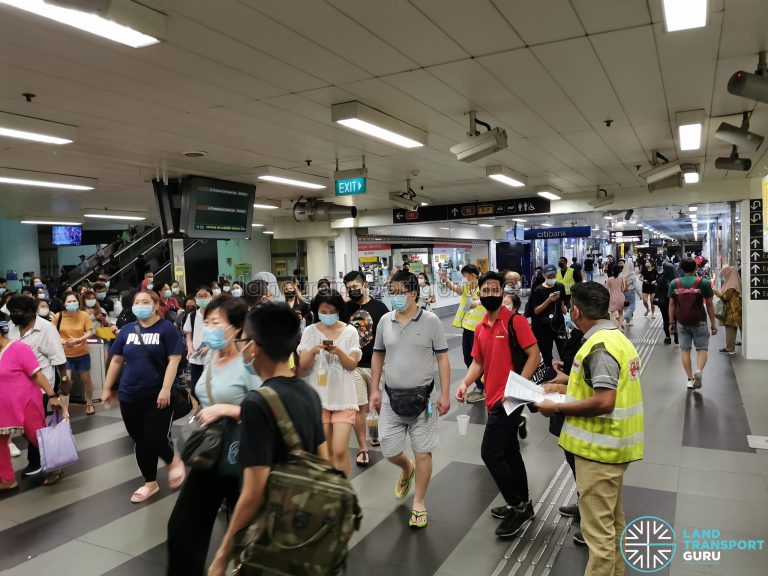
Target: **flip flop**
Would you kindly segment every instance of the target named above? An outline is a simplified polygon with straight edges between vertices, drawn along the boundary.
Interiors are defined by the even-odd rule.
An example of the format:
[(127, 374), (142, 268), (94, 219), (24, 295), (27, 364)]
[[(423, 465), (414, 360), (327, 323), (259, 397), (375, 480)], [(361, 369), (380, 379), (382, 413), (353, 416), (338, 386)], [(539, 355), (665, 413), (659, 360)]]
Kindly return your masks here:
[[(356, 465), (360, 467), (365, 467), (369, 466), (370, 461), (369, 459), (369, 455), (368, 451), (361, 451), (357, 453), (356, 461)], [(361, 456), (364, 457), (361, 462)]]
[(86, 414), (90, 416), (95, 414), (95, 408), (93, 404), (87, 404), (86, 407)]
[[(370, 444), (374, 447), (380, 447), (381, 444), (379, 440), (371, 440)], [(739, 345), (741, 344), (736, 344)]]
[(131, 503), (141, 503), (147, 500), (159, 491), (159, 486), (156, 486), (152, 489), (142, 486), (133, 493), (131, 497)]
[(395, 488), (394, 490), (396, 499), (401, 500), (407, 497), (413, 483), (415, 475), (415, 463), (412, 461), (410, 461), (412, 469), (409, 477), (405, 480), (402, 479), (402, 474), (396, 481)]
[(418, 529), (427, 527), (428, 522), (428, 517), (426, 511), (422, 511), (412, 510), (410, 519), (408, 523), (409, 527)]
[(172, 489), (176, 489), (180, 487), (183, 483), (185, 479), (186, 475), (186, 470), (184, 465), (181, 461), (180, 463), (173, 467), (168, 469), (168, 475), (169, 487)]

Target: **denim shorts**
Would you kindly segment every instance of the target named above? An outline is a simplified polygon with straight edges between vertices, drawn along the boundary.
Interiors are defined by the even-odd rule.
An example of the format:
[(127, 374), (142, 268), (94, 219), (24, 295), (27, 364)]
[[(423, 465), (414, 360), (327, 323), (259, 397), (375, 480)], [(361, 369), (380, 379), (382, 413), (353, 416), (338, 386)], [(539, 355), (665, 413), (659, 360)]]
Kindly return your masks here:
[(81, 356), (72, 358), (67, 358), (66, 366), (68, 370), (79, 372), (86, 372), (91, 370), (91, 361), (90, 354), (86, 354)]
[(695, 326), (687, 326), (677, 323), (677, 330), (680, 350), (691, 350), (694, 346), (697, 351), (707, 351), (710, 337), (710, 333), (706, 322), (701, 322)]

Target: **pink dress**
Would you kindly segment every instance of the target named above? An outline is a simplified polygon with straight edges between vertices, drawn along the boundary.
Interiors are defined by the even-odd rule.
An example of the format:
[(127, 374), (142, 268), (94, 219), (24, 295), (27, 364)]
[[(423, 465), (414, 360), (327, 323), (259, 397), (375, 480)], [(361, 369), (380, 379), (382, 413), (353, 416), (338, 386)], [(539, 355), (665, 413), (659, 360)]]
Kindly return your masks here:
[(43, 409), (41, 390), (33, 378), (36, 372), (40, 369), (39, 364), (31, 348), (25, 343), (18, 341), (12, 341), (6, 348), (0, 360), (0, 436), (23, 431), (30, 428), (30, 418), (37, 423), (44, 423), (45, 416)]
[(622, 289), (622, 285), (623, 279), (620, 277), (609, 277), (607, 280), (607, 285), (610, 295), (609, 312), (617, 312), (624, 309), (625, 295)]

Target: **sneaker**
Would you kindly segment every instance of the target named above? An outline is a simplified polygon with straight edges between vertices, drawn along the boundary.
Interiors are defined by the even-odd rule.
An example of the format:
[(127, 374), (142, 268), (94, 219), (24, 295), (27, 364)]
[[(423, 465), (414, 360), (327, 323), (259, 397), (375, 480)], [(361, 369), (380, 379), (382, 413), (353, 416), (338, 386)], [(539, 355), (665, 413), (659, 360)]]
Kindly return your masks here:
[(502, 505), (504, 506), (495, 507), (491, 509), (491, 514), (494, 518), (499, 519), (505, 519), (511, 509), (512, 508), (506, 505)]
[(735, 349), (734, 351), (730, 351), (725, 348), (721, 349), (720, 348), (719, 352), (726, 355), (735, 355)]
[(24, 469), (23, 474), (25, 476), (33, 476), (38, 474), (42, 471), (42, 467), (39, 463), (35, 464), (30, 464)]
[(701, 371), (694, 372), (693, 387), (695, 389), (699, 389), (702, 387), (703, 381), (703, 375)]
[(573, 540), (575, 544), (587, 546), (580, 528), (577, 528), (573, 536)]
[(11, 457), (14, 458), (18, 457), (21, 455), (21, 451), (15, 444), (12, 440), (8, 440), (8, 445)]
[(518, 431), (520, 439), (526, 439), (528, 435), (527, 420), (527, 416), (522, 414), (518, 426)]
[(671, 344), (672, 340), (672, 339), (667, 337), (667, 338), (664, 339), (664, 344), (667, 345)]
[(569, 517), (580, 518), (580, 513), (578, 504), (574, 504), (570, 505), (565, 505), (560, 507), (559, 510), (560, 515), (564, 517)]
[(485, 396), (484, 392), (476, 388), (474, 391), (467, 394), (466, 399), (466, 403), (476, 403), (481, 402), (485, 400)]
[(735, 346), (742, 346), (742, 342), (738, 341), (735, 344)]
[(687, 388), (689, 389), (693, 389), (694, 387), (694, 381), (693, 379), (689, 379), (687, 382)]
[(511, 538), (517, 535), (525, 523), (533, 519), (534, 513), (532, 503), (529, 501), (522, 510), (515, 508), (509, 509), (506, 516), (495, 532), (496, 536), (500, 538)]

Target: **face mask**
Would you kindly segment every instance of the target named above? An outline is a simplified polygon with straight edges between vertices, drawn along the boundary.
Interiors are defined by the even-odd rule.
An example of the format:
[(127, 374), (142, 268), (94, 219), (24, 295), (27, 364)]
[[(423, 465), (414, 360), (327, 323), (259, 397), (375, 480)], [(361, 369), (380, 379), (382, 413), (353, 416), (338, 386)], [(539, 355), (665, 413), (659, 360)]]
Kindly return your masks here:
[(338, 322), (339, 318), (339, 313), (333, 314), (318, 314), (320, 321), (327, 326), (332, 326)]
[(98, 300), (103, 300), (106, 298), (107, 294), (106, 292), (97, 292), (96, 295)]
[(46, 299), (46, 295), (43, 293), (39, 293), (37, 296), (38, 299), (42, 300)]
[(206, 298), (197, 298), (196, 301), (197, 306), (201, 309), (205, 309), (210, 302), (210, 299)]
[(42, 282), (39, 282), (34, 284), (34, 287), (38, 289), (43, 288), (44, 286)]
[(114, 308), (114, 314), (118, 316), (122, 313), (123, 309), (121, 302), (117, 301), (115, 301)]
[(172, 292), (174, 295), (178, 295), (180, 292), (180, 288), (172, 288)]
[(224, 292), (230, 292), (231, 288), (230, 286), (224, 286), (223, 289)]
[(146, 305), (132, 305), (132, 311), (135, 317), (139, 320), (145, 320), (149, 319), (152, 315), (153, 311), (151, 305), (146, 304)]
[(225, 329), (217, 327), (205, 327), (203, 331), (203, 341), (207, 347), (213, 350), (220, 350), (224, 348), (228, 345), (228, 339), (225, 335)]
[(353, 289), (349, 291), (349, 295), (351, 299), (356, 301), (361, 299), (363, 295), (362, 290), (358, 289)]
[(213, 289), (212, 292), (213, 296), (216, 297), (220, 295), (221, 293), (221, 289)]
[(146, 287), (148, 291), (149, 289), (150, 291), (154, 289), (154, 285), (152, 283), (148, 283)]
[(4, 320), (0, 322), (0, 333), (6, 336), (9, 332), (10, 327), (8, 321)]
[(0, 296), (4, 295), (6, 293), (7, 289), (8, 288), (0, 288)]
[(236, 288), (232, 290), (232, 295), (235, 297), (241, 297), (243, 292), (242, 291), (241, 289), (237, 288)]
[(85, 305), (90, 308), (95, 307), (97, 303), (97, 300), (93, 299), (86, 299), (85, 301)]
[(507, 294), (513, 294), (515, 290), (514, 289), (511, 285), (505, 285), (504, 289), (504, 293)]
[(70, 312), (74, 312), (78, 310), (79, 308), (79, 304), (77, 303), (68, 303), (66, 304), (65, 305), (65, 309)]
[(258, 376), (258, 374), (256, 370), (251, 363), (245, 363), (245, 367), (247, 372), (251, 375), (254, 376)]
[(554, 278), (549, 278), (545, 279), (545, 284), (550, 287), (554, 286), (556, 282), (556, 279)]
[(576, 327), (569, 314), (564, 317), (565, 324), (565, 328), (569, 331), (573, 330)]
[(288, 298), (293, 298), (296, 296), (296, 292), (294, 291), (286, 291), (285, 293), (285, 297)]
[(489, 312), (493, 312), (499, 309), (502, 303), (503, 298), (500, 296), (483, 296), (479, 298), (483, 307)]
[(418, 279), (418, 281), (419, 285), (423, 285), (425, 284), (425, 280), (423, 279)]
[(26, 318), (26, 314), (17, 314), (13, 313), (15, 314), (10, 314), (10, 319), (15, 325), (19, 326), (23, 326), (25, 322)]
[(164, 295), (167, 299), (168, 298), (172, 297), (173, 293), (172, 290), (168, 290), (164, 291)]
[(395, 310), (401, 312), (405, 311), (409, 305), (407, 300), (407, 296), (402, 294), (398, 295), (391, 295), (391, 301), (392, 305)]
[(106, 288), (109, 288), (111, 283), (110, 281), (106, 281), (105, 284)]
[(37, 312), (38, 316), (43, 317), (41, 318), (46, 318), (48, 317), (50, 312), (49, 308), (39, 308)]

